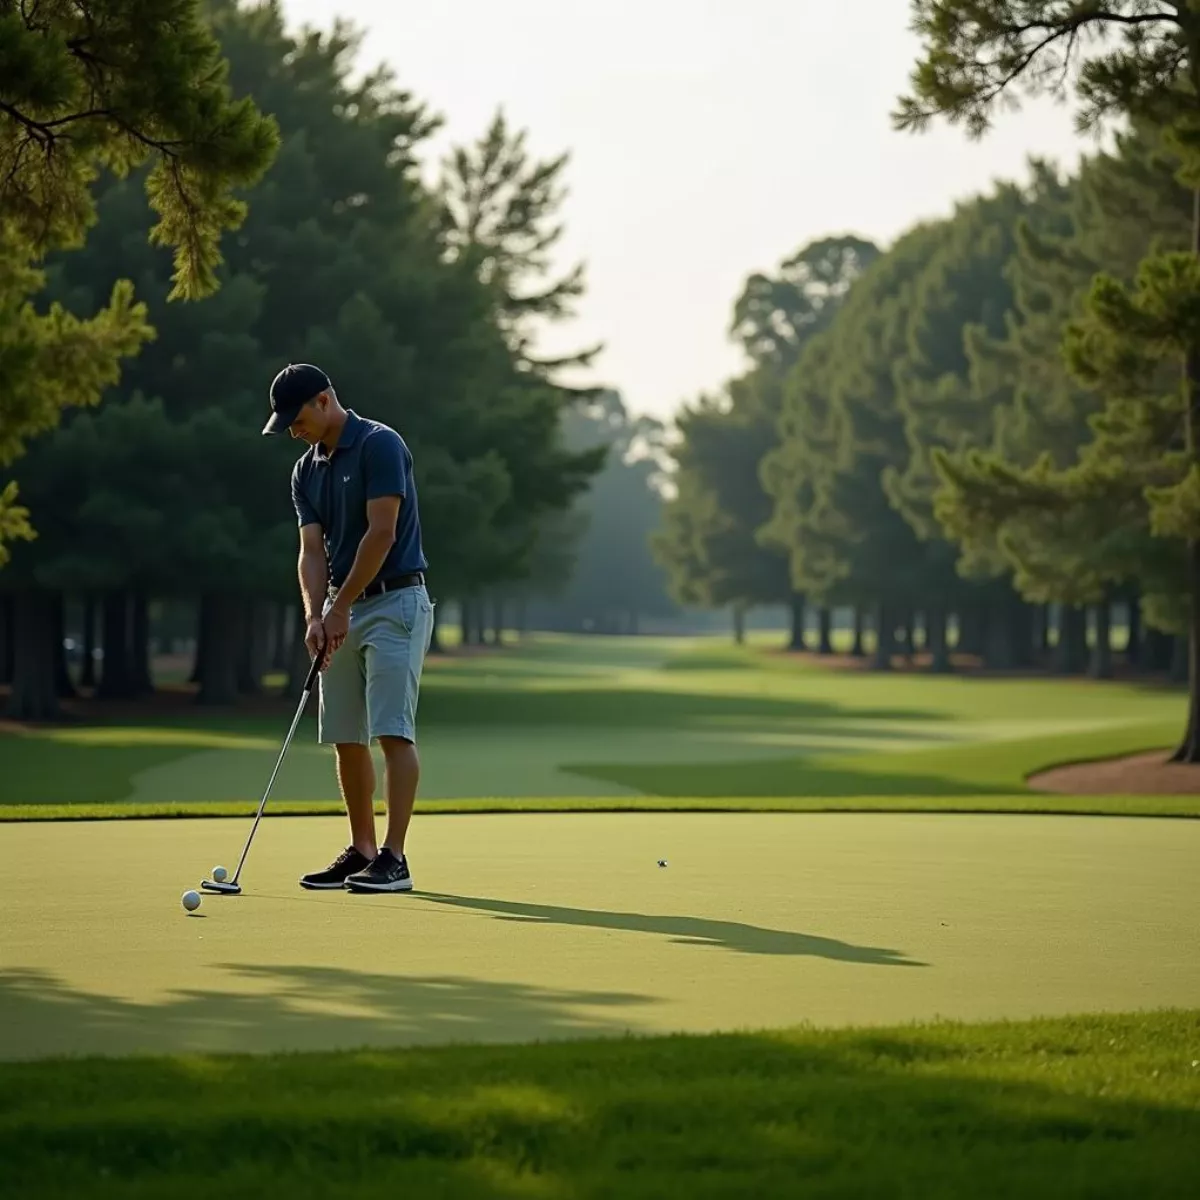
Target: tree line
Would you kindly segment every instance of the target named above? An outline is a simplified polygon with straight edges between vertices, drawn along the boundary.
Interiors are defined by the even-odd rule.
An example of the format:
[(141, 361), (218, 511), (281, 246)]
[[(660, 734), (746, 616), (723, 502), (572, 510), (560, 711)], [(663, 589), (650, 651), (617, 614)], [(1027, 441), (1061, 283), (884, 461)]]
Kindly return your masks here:
[(11, 14), (13, 71), (4, 71), (0, 132), (3, 160), (0, 355), (7, 367), (0, 455), (9, 472), (0, 505), (0, 682), (10, 682), (12, 716), (48, 719), (73, 687), (62, 652), (66, 604), (83, 604), (84, 644), (103, 644), (98, 694), (130, 698), (149, 689), (149, 616), (154, 603), (191, 604), (197, 625), (195, 678), (202, 703), (226, 703), (259, 687), (267, 657), (302, 668), (294, 611), (296, 530), (286, 481), (297, 446), (261, 436), (268, 381), (284, 362), (309, 360), (323, 365), (347, 405), (398, 427), (413, 448), (435, 594), (461, 602), (467, 637), (480, 637), (483, 598), (522, 588), (546, 558), (548, 538), (606, 464), (609, 442), (570, 443), (564, 418), (595, 403), (597, 391), (562, 384), (563, 368), (590, 362), (597, 346), (551, 362), (536, 356), (537, 324), (568, 317), (585, 284), (582, 266), (556, 278), (548, 256), (559, 236), (565, 155), (540, 162), (500, 111), (474, 143), (453, 148), (432, 185), (421, 180), (419, 155), (440, 121), (384, 68), (354, 78), (359, 32), (339, 19), (330, 30), (287, 30), (278, 2), (152, 0), (168, 31), (155, 42), (147, 6), (86, 4), (45, 14)]
[(1192, 681), (1189, 723), (1176, 758), (1199, 761), (1197, 627), (1200, 614), (1200, 166), (1200, 14), (1191, 7), (1122, 3), (914, 0), (910, 8), (923, 51), (894, 115), (897, 127), (918, 130), (943, 117), (983, 137), (995, 108), (1019, 88), (1075, 90), (1081, 128), (1105, 123), (1116, 136), (1070, 174), (1033, 160), (1029, 177), (964, 201), (946, 219), (923, 221), (885, 248), (849, 234), (809, 243), (772, 273), (751, 276), (734, 307), (733, 328), (750, 365), (718, 394), (689, 405), (680, 418), (674, 490), (655, 548), (678, 599), (717, 605), (793, 604), (795, 645), (805, 604), (819, 607), (824, 650), (832, 607), (848, 605), (875, 634), (874, 664), (887, 669), (902, 638), (910, 649), (918, 630), (931, 670), (951, 670), (955, 647), (1006, 669), (1051, 661), (1064, 671), (1112, 674), (1111, 614), (1118, 603), (1127, 613), (1130, 660)]

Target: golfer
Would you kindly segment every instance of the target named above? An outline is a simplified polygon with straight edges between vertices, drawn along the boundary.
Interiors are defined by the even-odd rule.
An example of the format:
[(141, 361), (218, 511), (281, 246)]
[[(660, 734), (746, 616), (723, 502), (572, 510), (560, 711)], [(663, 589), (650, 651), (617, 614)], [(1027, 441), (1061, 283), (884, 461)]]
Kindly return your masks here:
[[(278, 373), (270, 387), (271, 414), (263, 434), (289, 433), (309, 446), (291, 473), (291, 492), (300, 530), (299, 579), (306, 623), (306, 646), (311, 656), (322, 654), (319, 699), (319, 742), (335, 746), (338, 780), (348, 815), (351, 841), (327, 868), (303, 876), (299, 883), (309, 889), (347, 888), (356, 891), (411, 891), (413, 886), (404, 846), (420, 777), (415, 725), (420, 677), (433, 632), (433, 606), (425, 586), (425, 561), (411, 451), (396, 430), (343, 408), (326, 373), (311, 364), (291, 364)], [(376, 783), (370, 744), (377, 739), (384, 757), (388, 820), (383, 843), (377, 843), (373, 805)]]

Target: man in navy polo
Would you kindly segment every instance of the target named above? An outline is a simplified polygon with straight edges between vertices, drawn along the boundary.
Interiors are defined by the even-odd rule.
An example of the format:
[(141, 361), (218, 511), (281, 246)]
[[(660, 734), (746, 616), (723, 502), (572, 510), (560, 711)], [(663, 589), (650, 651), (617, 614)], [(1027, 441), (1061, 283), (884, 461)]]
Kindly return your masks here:
[[(324, 655), (320, 678), (319, 741), (335, 745), (338, 779), (349, 819), (351, 842), (327, 868), (302, 876), (300, 885), (311, 889), (346, 888), (357, 891), (411, 891), (413, 886), (404, 846), (419, 780), (415, 725), (420, 677), (433, 632), (433, 606), (424, 583), (425, 561), (411, 452), (400, 435), (386, 424), (361, 417), (342, 406), (327, 375), (312, 364), (291, 364), (278, 373), (270, 388), (271, 415), (263, 434), (289, 433), (309, 445), (292, 472), (291, 491), (300, 531), (299, 580), (307, 626), (305, 643), (311, 655)], [(373, 804), (376, 783), (370, 743), (377, 739), (384, 755), (388, 818), (386, 836), (377, 844)]]

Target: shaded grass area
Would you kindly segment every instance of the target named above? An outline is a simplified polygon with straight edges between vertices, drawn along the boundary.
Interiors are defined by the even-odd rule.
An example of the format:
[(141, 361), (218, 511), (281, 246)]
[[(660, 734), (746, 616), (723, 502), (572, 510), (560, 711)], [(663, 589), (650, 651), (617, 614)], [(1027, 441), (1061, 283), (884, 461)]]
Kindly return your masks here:
[[(85, 727), (41, 728), (0, 736), (0, 810), (23, 805), (59, 804), (116, 807), (131, 790), (131, 781), (138, 772), (169, 763), (200, 749), (278, 749), (283, 739), (277, 723), (261, 716), (217, 719), (200, 717), (196, 720), (129, 724), (119, 722)], [(315, 734), (312, 720), (304, 724)]]
[(155, 1197), (189, 1193), (338, 1194), (352, 1178), (426, 1197), (510, 1197), (870, 1195), (1080, 1197), (1187, 1195), (1200, 1172), (1200, 1011), (1184, 1011), (977, 1025), (946, 1024), (843, 1032), (795, 1031), (328, 1054), (159, 1058), (0, 1064), (0, 1160), (15, 1195)]
[[(836, 756), (812, 756), (696, 764), (571, 764), (571, 772), (660, 796), (765, 796), (804, 795), (812, 797), (925, 796), (930, 798), (1003, 796), (1024, 791), (1026, 778), (1048, 766), (1151, 750), (1173, 744), (1174, 725), (1153, 723), (1044, 737), (963, 744), (924, 750)], [(1181, 797), (1189, 808), (1200, 809), (1200, 798)]]
[[(906, 807), (1194, 813), (1200, 806), (1185, 796), (1110, 803), (1104, 798), (1040, 797), (1032, 807), (1023, 801), (1026, 775), (1054, 764), (1166, 747), (1179, 735), (1183, 697), (1164, 688), (1072, 680), (989, 679), (840, 672), (749, 646), (724, 645), (714, 640), (546, 637), (498, 653), (431, 660), (421, 697), (420, 728), (435, 732), (460, 764), (484, 758), (497, 737), (508, 739), (504, 790), (517, 795), (489, 798), (489, 769), (453, 773), (453, 783), (427, 808), (477, 810), (668, 807), (893, 808), (902, 797)], [(245, 757), (246, 795), (256, 795), (276, 751), (291, 714), (291, 700), (284, 696), (276, 711), (203, 711), (180, 706), (91, 724), (0, 733), (0, 819), (19, 817), (170, 815), (194, 810), (207, 799), (200, 783), (205, 771), (218, 771), (209, 750), (256, 751)], [(288, 798), (282, 776), (272, 812), (339, 811), (330, 773), (330, 800)], [(1013, 740), (1040, 721), (1095, 725), (1082, 732)], [(134, 785), (140, 773), (178, 763), (183, 776), (157, 775), (150, 797)], [(235, 754), (212, 780), (216, 797), (230, 797), (229, 762), (238, 780), (243, 767)], [(315, 741), (314, 703), (297, 734), (300, 745)], [(644, 793), (645, 798), (596, 796), (597, 786)], [(220, 802), (211, 811), (234, 814), (245, 806)], [(572, 778), (588, 795), (572, 799)], [(684, 758), (699, 741), (707, 752)]]
[[(418, 809), (425, 812), (715, 809), (781, 811), (845, 810), (916, 811), (1028, 811), (1200, 816), (1200, 796), (1080, 797), (1030, 791), (1026, 777), (1051, 765), (1112, 757), (1171, 746), (1176, 731), (1172, 723), (1148, 723), (1035, 738), (961, 742), (914, 749), (802, 754), (731, 761), (562, 763), (565, 791), (554, 796), (481, 795), (419, 800)], [(240, 735), (163, 727), (93, 729), (56, 737), (16, 736), (0, 740), (5, 775), (0, 791), (0, 820), (209, 815), (236, 815), (253, 810), (257, 791), (279, 744), (255, 727)], [(245, 801), (172, 800), (168, 794), (149, 803), (126, 801), (135, 773), (206, 747), (260, 751), (247, 775)], [(331, 777), (329, 800), (295, 800), (277, 792), (270, 805), (272, 814), (335, 813), (342, 811)], [(571, 795), (570, 776), (585, 778), (642, 795)], [(472, 753), (471, 739), (464, 734), (463, 753)], [(536, 734), (530, 738), (530, 754), (538, 753)]]

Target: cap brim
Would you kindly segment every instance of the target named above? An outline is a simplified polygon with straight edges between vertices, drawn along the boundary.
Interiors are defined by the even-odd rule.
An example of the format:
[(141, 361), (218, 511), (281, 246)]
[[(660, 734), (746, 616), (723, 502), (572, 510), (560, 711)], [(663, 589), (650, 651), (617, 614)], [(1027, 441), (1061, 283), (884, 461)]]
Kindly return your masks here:
[(261, 431), (263, 435), (281, 434), (287, 431), (295, 418), (296, 413), (288, 413), (274, 412)]

